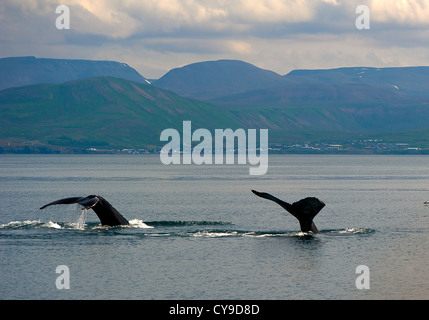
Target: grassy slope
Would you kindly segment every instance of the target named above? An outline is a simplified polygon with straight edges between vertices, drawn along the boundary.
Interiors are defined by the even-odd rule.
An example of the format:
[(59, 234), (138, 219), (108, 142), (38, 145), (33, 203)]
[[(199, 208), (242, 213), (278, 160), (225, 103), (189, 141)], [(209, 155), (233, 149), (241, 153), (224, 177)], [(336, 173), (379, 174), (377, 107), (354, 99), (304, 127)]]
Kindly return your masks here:
[(208, 104), (193, 100), (183, 98), (173, 93), (150, 86), (116, 78), (105, 77), (74, 81), (58, 85), (38, 85), (5, 90), (0, 93), (0, 137), (4, 140), (10, 138), (19, 138), (29, 140), (38, 140), (43, 143), (60, 144), (81, 146), (104, 145), (117, 146), (140, 147), (150, 144), (159, 144), (159, 136), (162, 130), (169, 128), (175, 128), (180, 129), (183, 120), (191, 120), (193, 127), (213, 128), (228, 125), (237, 126), (234, 121), (226, 119), (225, 113)]
[(361, 136), (382, 138), (394, 142), (411, 142), (427, 145), (429, 110), (427, 106), (397, 106), (393, 108), (381, 104), (363, 105), (331, 106), (327, 103), (317, 105), (310, 102), (306, 105), (294, 106), (270, 106), (222, 108), (206, 103), (181, 97), (171, 92), (147, 85), (110, 77), (102, 77), (74, 81), (60, 84), (27, 86), (0, 91), (0, 142), (17, 141), (38, 141), (43, 144), (83, 147), (144, 147), (148, 145), (164, 145), (159, 140), (161, 131), (168, 128), (181, 130), (183, 120), (192, 120), (192, 129), (205, 128), (212, 130), (216, 128), (269, 128), (271, 143), (299, 142), (311, 142), (327, 140), (340, 142)]

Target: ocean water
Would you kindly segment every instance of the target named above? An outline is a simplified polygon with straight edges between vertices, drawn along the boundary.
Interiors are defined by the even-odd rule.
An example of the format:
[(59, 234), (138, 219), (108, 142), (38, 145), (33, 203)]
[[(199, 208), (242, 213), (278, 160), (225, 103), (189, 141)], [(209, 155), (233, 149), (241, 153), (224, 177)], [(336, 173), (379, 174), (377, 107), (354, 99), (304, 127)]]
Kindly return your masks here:
[[(250, 176), (248, 165), (163, 165), (156, 155), (0, 155), (0, 299), (419, 299), (429, 299), (429, 206), (423, 204), (429, 199), (429, 156), (288, 155), (270, 155), (268, 174), (261, 176)], [(268, 192), (288, 202), (293, 202), (308, 196), (316, 196), (327, 205), (313, 220), (321, 232), (315, 235), (300, 233), (298, 221), (276, 204), (252, 195), (251, 189)], [(60, 198), (98, 194), (106, 198), (132, 225), (124, 227), (102, 227), (93, 211), (81, 211), (78, 205), (61, 205), (39, 210), (40, 206)], [(68, 274), (68, 290), (57, 286)], [(357, 273), (356, 268), (363, 265), (368, 268), (365, 274)], [(68, 273), (56, 272), (58, 266), (67, 266)], [(367, 284), (369, 288), (358, 289), (357, 282)]]

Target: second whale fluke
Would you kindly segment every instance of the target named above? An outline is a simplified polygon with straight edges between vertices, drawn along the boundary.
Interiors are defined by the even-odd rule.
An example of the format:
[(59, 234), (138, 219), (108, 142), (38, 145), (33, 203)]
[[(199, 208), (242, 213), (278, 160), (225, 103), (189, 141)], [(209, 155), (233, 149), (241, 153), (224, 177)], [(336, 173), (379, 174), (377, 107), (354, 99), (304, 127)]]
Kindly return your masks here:
[(313, 221), (314, 217), (318, 214), (325, 205), (326, 204), (314, 197), (309, 197), (296, 202), (292, 204), (290, 204), (267, 193), (251, 190), (254, 194), (262, 198), (267, 199), (273, 201), (278, 204), (291, 214), (299, 220), (300, 226), (302, 232), (310, 232), (310, 231), (317, 234), (318, 230)]

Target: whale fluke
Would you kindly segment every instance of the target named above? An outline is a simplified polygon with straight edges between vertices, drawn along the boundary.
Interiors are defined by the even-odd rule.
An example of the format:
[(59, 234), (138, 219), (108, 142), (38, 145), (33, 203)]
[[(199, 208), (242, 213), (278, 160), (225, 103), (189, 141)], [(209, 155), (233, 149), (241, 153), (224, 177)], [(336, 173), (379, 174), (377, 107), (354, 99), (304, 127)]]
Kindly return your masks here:
[(129, 225), (129, 223), (109, 202), (102, 197), (97, 195), (90, 195), (86, 197), (73, 197), (61, 199), (50, 203), (43, 206), (39, 209), (43, 209), (47, 207), (52, 205), (63, 204), (70, 204), (77, 203), (84, 207), (82, 209), (92, 209), (96, 214), (100, 220), (102, 225), (112, 226), (123, 225)]
[(309, 197), (296, 202), (292, 204), (290, 204), (275, 197), (270, 194), (253, 190), (251, 190), (254, 194), (258, 196), (275, 202), (298, 219), (302, 232), (310, 232), (317, 233), (318, 231), (313, 221), (314, 218), (320, 211), (325, 205), (322, 201), (314, 197)]

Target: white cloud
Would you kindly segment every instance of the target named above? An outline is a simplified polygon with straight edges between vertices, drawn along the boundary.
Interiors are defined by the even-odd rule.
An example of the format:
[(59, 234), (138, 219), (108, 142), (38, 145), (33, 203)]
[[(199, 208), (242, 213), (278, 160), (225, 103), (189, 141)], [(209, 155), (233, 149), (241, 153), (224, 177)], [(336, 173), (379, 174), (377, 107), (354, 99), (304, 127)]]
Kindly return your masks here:
[(238, 32), (249, 30), (254, 24), (267, 23), (293, 23), (311, 21), (316, 13), (317, 1), (311, 0), (214, 0), (146, 0), (142, 1), (136, 0), (123, 1), (101, 0), (90, 1), (82, 0), (68, 0), (69, 5), (72, 10), (72, 14), (79, 23), (75, 25), (77, 31), (104, 35), (116, 38), (122, 38), (129, 37), (137, 33), (160, 34), (169, 34), (184, 30), (194, 29), (212, 33), (229, 31)]
[(239, 1), (230, 1), (233, 4), (229, 5), (230, 16), (238, 18), (236, 19), (250, 23), (273, 23), (277, 22), (288, 23), (293, 23), (307, 21), (311, 20), (314, 16), (314, 5), (311, 5), (313, 1), (303, 0), (290, 0), (286, 1), (278, 0), (262, 0), (254, 1), (243, 0)]
[[(240, 59), (283, 74), (294, 68), (318, 68), (355, 65), (382, 66), (398, 64), (427, 65), (429, 44), (427, 40), (429, 19), (429, 0), (195, 0), (66, 0), (71, 16), (71, 30), (56, 30), (55, 25), (55, 7), (60, 4), (60, 0), (0, 0), (0, 56), (35, 55), (41, 57), (96, 59), (114, 60), (128, 63), (134, 66), (145, 76), (156, 77), (174, 67), (198, 61), (221, 59)], [(361, 4), (369, 5), (371, 12), (371, 30), (359, 31), (355, 29), (356, 7)]]
[(394, 24), (396, 23), (411, 25), (429, 25), (429, 0), (372, 0), (370, 4), (371, 14), (371, 20)]

